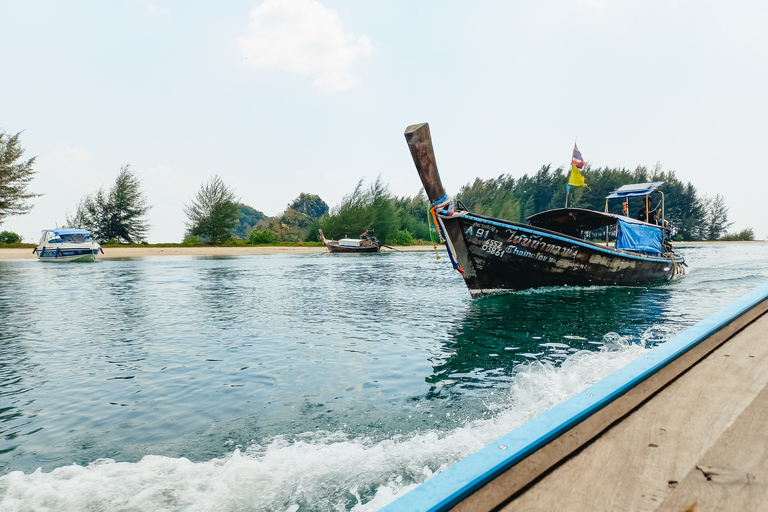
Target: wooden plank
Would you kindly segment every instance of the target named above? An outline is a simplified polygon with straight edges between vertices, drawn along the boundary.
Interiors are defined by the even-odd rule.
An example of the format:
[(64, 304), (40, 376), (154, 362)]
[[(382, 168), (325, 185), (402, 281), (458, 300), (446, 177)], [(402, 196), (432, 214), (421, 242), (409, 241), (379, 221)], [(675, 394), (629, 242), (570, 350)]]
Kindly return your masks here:
[(574, 511), (653, 511), (670, 494), (691, 468), (745, 409), (768, 383), (768, 348), (764, 333), (768, 331), (768, 315), (764, 315), (692, 368), (576, 454), (565, 461), (501, 509), (505, 511), (563, 510)]
[(763, 388), (754, 400), (697, 463), (657, 510), (659, 512), (676, 512), (684, 510), (693, 510), (701, 512), (732, 510), (737, 511), (759, 510), (768, 507), (768, 434), (768, 386)]

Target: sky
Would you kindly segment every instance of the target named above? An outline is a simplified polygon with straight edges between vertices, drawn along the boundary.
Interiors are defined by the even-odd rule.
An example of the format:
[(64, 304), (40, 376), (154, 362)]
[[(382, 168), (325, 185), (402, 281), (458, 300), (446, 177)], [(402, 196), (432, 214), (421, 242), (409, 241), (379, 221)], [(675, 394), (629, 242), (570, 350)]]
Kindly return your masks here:
[(397, 196), (414, 196), (421, 186), (402, 133), (408, 125), (429, 121), (442, 181), (450, 195), (474, 179), (533, 174), (543, 165), (568, 166), (575, 141), (591, 167), (660, 167), (693, 184), (702, 196), (724, 196), (734, 232), (753, 227), (756, 239), (768, 238), (768, 172), (764, 168), (768, 131), (768, 3), (760, 1), (658, 0), (425, 1), (279, 0), (184, 1), (102, 0), (0, 0), (0, 130), (20, 135), (26, 158), (36, 157), (31, 191), (39, 194), (29, 215), (7, 217), (0, 228), (18, 233), (25, 242), (36, 242), (42, 229), (63, 225), (83, 196), (111, 186), (125, 164), (140, 178), (149, 204), (149, 243), (181, 242), (185, 231), (184, 205), (210, 177), (218, 174), (243, 202), (271, 216), (280, 214), (301, 193), (317, 194), (333, 208), (362, 179), (367, 186), (379, 176)]

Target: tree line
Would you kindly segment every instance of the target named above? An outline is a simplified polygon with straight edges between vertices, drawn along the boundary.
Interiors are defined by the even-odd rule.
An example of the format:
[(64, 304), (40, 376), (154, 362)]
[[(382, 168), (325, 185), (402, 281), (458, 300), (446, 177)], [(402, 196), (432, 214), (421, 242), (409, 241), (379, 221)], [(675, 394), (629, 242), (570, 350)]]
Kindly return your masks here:
[[(379, 177), (367, 187), (362, 180), (332, 209), (317, 195), (302, 192), (280, 215), (270, 217), (251, 206), (242, 203), (235, 190), (227, 185), (221, 177), (213, 175), (183, 206), (187, 229), (181, 238), (183, 244), (212, 243), (260, 244), (318, 242), (320, 228), (328, 238), (355, 237), (369, 229), (383, 242), (392, 245), (406, 245), (430, 239), (428, 216), (429, 204), (423, 190), (414, 196), (397, 197)], [(680, 181), (673, 171), (664, 171), (658, 164), (653, 170), (640, 166), (631, 171), (624, 168), (585, 168), (582, 172), (588, 187), (572, 187), (568, 200), (569, 207), (604, 210), (606, 195), (625, 184), (664, 181), (665, 216), (676, 229), (676, 240), (750, 240), (755, 237), (750, 227), (737, 233), (729, 233), (728, 209), (722, 196), (700, 196), (692, 184)], [(508, 174), (485, 180), (478, 178), (460, 188), (454, 199), (468, 210), (516, 222), (524, 222), (529, 215), (565, 205), (568, 176), (566, 169), (544, 165), (534, 174), (515, 178)], [(149, 227), (147, 215), (151, 208), (141, 188), (141, 179), (126, 164), (119, 171), (113, 185), (108, 189), (101, 188), (81, 198), (72, 216), (67, 215), (67, 226), (89, 229), (100, 243), (145, 243)], [(28, 201), (39, 195), (29, 191), (35, 158), (23, 159), (24, 150), (20, 144), (20, 133), (10, 135), (0, 130), (0, 224), (7, 216), (27, 213), (32, 208)], [(18, 235), (2, 231), (0, 242), (18, 240)], [(618, 201), (608, 207), (610, 212), (620, 214), (622, 206)]]
[[(582, 173), (588, 187), (572, 187), (568, 203), (569, 207), (604, 211), (608, 194), (626, 184), (664, 181), (660, 190), (664, 193), (664, 215), (674, 228), (677, 241), (688, 241), (730, 239), (753, 240), (754, 236), (752, 229), (748, 228), (739, 233), (726, 233), (732, 222), (728, 222), (728, 210), (724, 198), (719, 194), (713, 197), (700, 196), (691, 182), (684, 183), (678, 179), (673, 171), (664, 171), (658, 164), (653, 170), (640, 166), (632, 170), (606, 167), (594, 168), (587, 167)], [(520, 222), (535, 213), (565, 206), (567, 186), (570, 169), (562, 167), (555, 169), (550, 165), (544, 165), (532, 176), (525, 175), (516, 179), (509, 175), (502, 175), (497, 178), (485, 180), (479, 179), (462, 187), (456, 197), (470, 210), (478, 213)], [(628, 214), (632, 215), (641, 207), (642, 199), (630, 198)], [(610, 213), (623, 214), (622, 202), (614, 201), (608, 204)], [(660, 201), (656, 200), (652, 208), (660, 209)]]

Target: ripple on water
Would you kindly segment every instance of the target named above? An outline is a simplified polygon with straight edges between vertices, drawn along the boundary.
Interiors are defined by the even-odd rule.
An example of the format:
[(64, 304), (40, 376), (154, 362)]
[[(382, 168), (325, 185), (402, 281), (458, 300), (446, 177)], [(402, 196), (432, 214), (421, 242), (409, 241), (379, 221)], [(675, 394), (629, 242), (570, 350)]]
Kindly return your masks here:
[(133, 508), (144, 510), (203, 509), (209, 504), (223, 510), (374, 510), (432, 474), (533, 417), (766, 281), (766, 247), (755, 245), (702, 248), (685, 255), (695, 271), (672, 283), (650, 288), (549, 288), (471, 301), (459, 275), (427, 253), (399, 253), (360, 258), (338, 258), (323, 254), (228, 258), (159, 258), (100, 262), (90, 265), (46, 265), (31, 261), (0, 261), (0, 392), (4, 405), (0, 412), (0, 508), (14, 499), (31, 509), (44, 503), (62, 510)]

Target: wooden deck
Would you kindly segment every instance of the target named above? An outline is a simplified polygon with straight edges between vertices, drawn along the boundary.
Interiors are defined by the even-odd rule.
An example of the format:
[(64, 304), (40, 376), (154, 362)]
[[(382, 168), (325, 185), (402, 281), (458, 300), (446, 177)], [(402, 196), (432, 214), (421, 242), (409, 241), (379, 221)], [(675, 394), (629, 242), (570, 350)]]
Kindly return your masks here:
[(632, 412), (535, 482), (499, 509), (505, 511), (676, 511), (755, 511), (768, 508), (768, 315), (764, 314)]
[(768, 284), (765, 284), (583, 391), (452, 466), (382, 509), (391, 512), (404, 510), (430, 512), (521, 511), (646, 511), (683, 512), (768, 510)]

